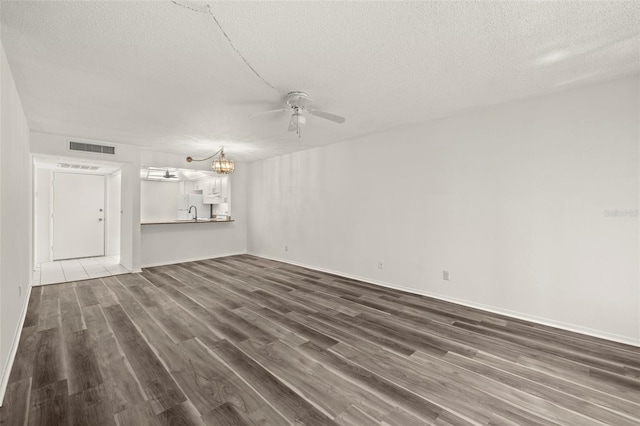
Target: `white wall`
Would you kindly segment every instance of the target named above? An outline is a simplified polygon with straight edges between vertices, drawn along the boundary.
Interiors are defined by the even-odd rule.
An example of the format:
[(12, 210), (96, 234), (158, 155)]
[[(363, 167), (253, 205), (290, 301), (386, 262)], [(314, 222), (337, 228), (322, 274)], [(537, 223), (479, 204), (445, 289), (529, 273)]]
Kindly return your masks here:
[(121, 227), (120, 250), (120, 264), (129, 270), (135, 272), (140, 271), (140, 255), (141, 243), (140, 222), (140, 184), (139, 175), (140, 171), (139, 156), (138, 161), (131, 164), (124, 165), (121, 170)]
[(35, 168), (35, 174), (36, 182), (34, 187), (36, 192), (35, 199), (35, 229), (36, 235), (35, 239), (36, 261), (38, 263), (51, 261), (50, 227), (51, 215), (51, 180), (52, 178), (50, 170), (39, 168)]
[(29, 153), (29, 130), (3, 46), (0, 45), (0, 234), (0, 395), (0, 405), (3, 398), (9, 374), (13, 361), (28, 297), (30, 286), (32, 255), (32, 215), (31, 188), (32, 182), (31, 163)]
[[(235, 172), (230, 176), (232, 197), (232, 218), (236, 222), (228, 223), (197, 223), (162, 225), (143, 225), (141, 239), (141, 265), (150, 266), (217, 257), (229, 255), (246, 253), (247, 249), (247, 164), (236, 164)], [(164, 166), (173, 166), (170, 162)]]
[(114, 256), (120, 254), (121, 226), (121, 172), (119, 171), (106, 177), (107, 196), (106, 205), (106, 256)]
[[(178, 199), (180, 192), (181, 182), (161, 181), (141, 181), (141, 222), (152, 221), (173, 220), (177, 219)], [(202, 210), (199, 216), (203, 216)]]
[[(639, 204), (639, 88), (638, 75), (571, 91), (487, 108), (346, 142), (252, 163), (249, 178), (249, 253), (288, 261), (513, 315), (634, 344), (640, 344), (639, 229), (637, 211)], [(607, 210), (629, 211), (628, 216), (607, 217)], [(442, 280), (443, 270), (450, 270), (451, 281)], [(382, 271), (377, 266), (378, 260), (385, 262)]]

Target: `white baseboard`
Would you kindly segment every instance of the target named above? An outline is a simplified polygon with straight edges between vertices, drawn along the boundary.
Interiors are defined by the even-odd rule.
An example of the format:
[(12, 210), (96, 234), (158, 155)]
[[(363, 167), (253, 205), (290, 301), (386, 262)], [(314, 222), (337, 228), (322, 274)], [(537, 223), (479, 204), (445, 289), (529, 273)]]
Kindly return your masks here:
[(204, 260), (237, 255), (248, 254), (245, 252), (239, 252), (235, 253), (229, 253), (216, 255), (212, 256), (212, 255), (200, 257), (180, 259), (173, 259), (169, 261), (163, 262), (153, 263), (142, 265), (141, 268), (147, 268), (151, 267), (171, 265), (179, 263), (191, 262)]
[(29, 286), (21, 316), (19, 323), (14, 335), (8, 359), (2, 371), (1, 370), (2, 376), (0, 382), (0, 407), (2, 406), (10, 375), (17, 352), (24, 323), (32, 289), (32, 286)]
[(300, 263), (285, 259), (250, 252), (247, 254), (289, 264), (336, 275), (392, 289), (454, 303), (468, 307), (532, 322), (581, 334), (612, 341), (629, 345), (640, 347), (640, 339), (634, 339), (627, 336), (611, 333), (578, 325), (523, 313), (506, 309), (483, 304), (433, 293), (420, 291), (413, 289), (367, 278), (349, 274), (342, 272)]

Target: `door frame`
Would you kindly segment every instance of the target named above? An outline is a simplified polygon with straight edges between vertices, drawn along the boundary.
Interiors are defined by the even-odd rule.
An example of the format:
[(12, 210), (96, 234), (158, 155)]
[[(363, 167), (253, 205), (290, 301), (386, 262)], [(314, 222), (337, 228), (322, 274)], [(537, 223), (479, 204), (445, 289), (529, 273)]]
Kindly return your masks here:
[[(110, 167), (111, 171), (99, 174), (107, 175), (117, 171), (121, 172), (120, 195), (121, 205), (120, 228), (120, 245), (119, 249), (121, 265), (134, 272), (140, 272), (139, 260), (140, 232), (140, 209), (139, 205), (140, 191), (140, 155), (139, 150), (123, 146), (113, 158), (105, 158), (104, 154), (70, 151), (66, 149), (68, 138), (55, 135), (46, 135), (52, 138), (52, 144), (32, 144), (30, 152), (32, 179), (36, 178), (35, 174), (39, 168), (50, 171), (57, 170), (56, 166), (57, 162), (81, 163)], [(36, 270), (39, 263), (51, 262), (51, 258), (42, 260), (38, 255), (37, 250), (43, 239), (47, 239), (43, 254), (50, 256), (52, 239), (43, 229), (39, 229), (35, 222), (39, 216), (36, 201), (36, 190), (35, 185), (30, 185), (31, 193), (31, 230), (33, 234), (31, 249), (33, 253), (32, 259), (33, 263), (32, 268)], [(50, 224), (51, 218), (43, 218), (44, 223)]]

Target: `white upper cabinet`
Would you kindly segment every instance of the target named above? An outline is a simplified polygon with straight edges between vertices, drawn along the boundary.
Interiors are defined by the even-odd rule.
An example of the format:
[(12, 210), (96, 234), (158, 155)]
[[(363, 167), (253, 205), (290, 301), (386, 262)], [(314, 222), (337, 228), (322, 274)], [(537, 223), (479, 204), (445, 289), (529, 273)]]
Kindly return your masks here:
[(213, 204), (228, 203), (230, 195), (229, 192), (229, 176), (225, 175), (213, 176), (204, 180), (202, 188), (203, 194), (203, 204)]

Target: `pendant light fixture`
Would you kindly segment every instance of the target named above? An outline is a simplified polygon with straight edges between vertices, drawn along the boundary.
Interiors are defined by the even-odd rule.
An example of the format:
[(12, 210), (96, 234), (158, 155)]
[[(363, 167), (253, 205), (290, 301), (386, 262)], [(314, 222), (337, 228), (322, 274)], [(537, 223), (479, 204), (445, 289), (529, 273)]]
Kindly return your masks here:
[[(233, 160), (225, 159), (224, 149), (223, 147), (212, 155), (203, 159), (195, 159), (190, 156), (186, 158), (186, 162), (200, 161), (204, 161), (214, 158), (211, 165), (213, 171), (219, 174), (231, 174), (234, 170), (234, 164)], [(213, 157), (219, 156), (217, 159)]]

